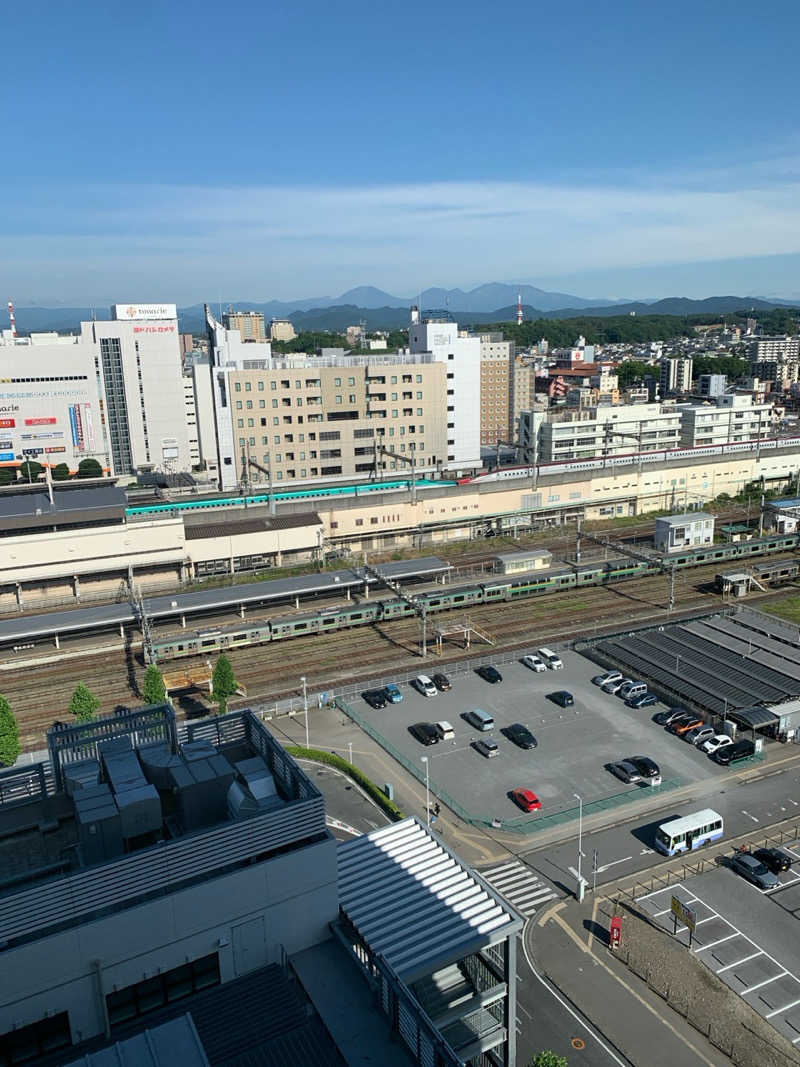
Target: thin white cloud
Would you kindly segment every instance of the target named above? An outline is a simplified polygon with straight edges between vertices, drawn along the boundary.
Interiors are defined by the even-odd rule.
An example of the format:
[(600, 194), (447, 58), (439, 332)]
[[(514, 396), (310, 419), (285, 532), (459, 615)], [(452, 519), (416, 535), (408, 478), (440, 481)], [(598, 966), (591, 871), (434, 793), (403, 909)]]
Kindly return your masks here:
[[(74, 292), (83, 279), (93, 290), (99, 277), (106, 293), (112, 278), (122, 287), (147, 275), (153, 288), (184, 302), (219, 292), (290, 298), (313, 292), (334, 292), (365, 281), (402, 294), (432, 284), (458, 285), (474, 279), (550, 276), (800, 252), (800, 161), (787, 153), (777, 161), (759, 161), (655, 181), (598, 185), (531, 182), (447, 182), (337, 188), (158, 186), (66, 190), (58, 206), (31, 192), (4, 240), (7, 254), (0, 281), (10, 291), (52, 291), (68, 271)], [(800, 279), (791, 278), (786, 288), (796, 288)]]

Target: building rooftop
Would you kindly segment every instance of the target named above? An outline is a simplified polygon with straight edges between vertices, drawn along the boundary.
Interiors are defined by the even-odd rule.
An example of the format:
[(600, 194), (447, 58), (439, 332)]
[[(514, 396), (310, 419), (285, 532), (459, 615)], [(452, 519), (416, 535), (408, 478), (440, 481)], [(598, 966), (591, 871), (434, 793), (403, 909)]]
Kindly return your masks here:
[(671, 525), (684, 525), (691, 522), (706, 520), (712, 520), (716, 517), (709, 513), (698, 511), (693, 511), (677, 515), (658, 517), (656, 523)]
[(48, 762), (0, 771), (0, 944), (10, 945), (43, 937), (54, 929), (80, 925), (98, 912), (123, 910), (156, 895), (175, 891), (279, 850), (284, 852), (328, 838), (323, 795), (250, 710), (188, 724), (178, 731), (172, 706), (165, 704), (131, 710), (80, 725), (56, 724), (48, 733)]
[(322, 526), (322, 521), (317, 512), (300, 513), (249, 518), (234, 516), (220, 516), (218, 522), (209, 522), (209, 515), (184, 516), (185, 534), (187, 540), (233, 536), (251, 533), (267, 532), (309, 526)]
[(52, 505), (47, 490), (40, 485), (33, 489), (0, 491), (0, 530), (8, 533), (40, 526), (50, 528), (54, 525), (74, 524), (110, 520), (118, 522), (124, 521), (127, 500), (124, 492), (113, 484), (89, 487), (54, 488)]

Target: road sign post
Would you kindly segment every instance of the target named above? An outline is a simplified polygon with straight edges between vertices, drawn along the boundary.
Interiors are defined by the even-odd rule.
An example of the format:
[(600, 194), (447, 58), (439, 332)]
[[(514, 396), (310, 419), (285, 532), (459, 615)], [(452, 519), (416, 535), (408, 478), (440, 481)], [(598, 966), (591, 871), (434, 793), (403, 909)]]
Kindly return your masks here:
[(676, 935), (679, 922), (686, 926), (689, 931), (689, 947), (691, 948), (697, 921), (696, 916), (696, 911), (685, 904), (677, 897), (673, 895), (671, 898), (671, 911), (673, 915), (674, 926), (673, 927), (673, 934)]

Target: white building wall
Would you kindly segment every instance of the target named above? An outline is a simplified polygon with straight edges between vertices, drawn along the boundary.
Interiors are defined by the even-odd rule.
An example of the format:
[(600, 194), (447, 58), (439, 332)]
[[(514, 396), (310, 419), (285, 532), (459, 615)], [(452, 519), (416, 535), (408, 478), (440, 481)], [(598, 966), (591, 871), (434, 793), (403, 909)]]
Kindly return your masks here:
[(197, 427), (199, 462), (205, 465), (208, 471), (216, 473), (218, 469), (218, 456), (216, 442), (214, 399), (210, 361), (208, 357), (193, 358), (189, 371), (192, 381)]
[(465, 470), (481, 466), (480, 436), (480, 375), (481, 343), (479, 337), (459, 337), (457, 324), (450, 322), (412, 322), (409, 328), (409, 348), (412, 353), (431, 352), (435, 360), (447, 364), (448, 420), (448, 465), (451, 469)]

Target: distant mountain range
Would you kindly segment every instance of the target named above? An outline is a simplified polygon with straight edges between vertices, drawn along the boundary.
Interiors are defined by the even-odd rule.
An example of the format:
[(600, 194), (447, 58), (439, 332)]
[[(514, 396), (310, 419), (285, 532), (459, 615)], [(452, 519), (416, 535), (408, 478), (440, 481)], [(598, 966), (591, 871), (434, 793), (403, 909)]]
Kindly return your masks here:
[[(408, 324), (410, 306), (418, 303), (424, 315), (451, 315), (465, 325), (516, 320), (518, 292), (522, 294), (524, 319), (625, 315), (634, 313), (676, 315), (732, 313), (746, 309), (763, 310), (794, 305), (790, 301), (764, 299), (750, 296), (717, 296), (699, 300), (675, 297), (652, 301), (589, 300), (572, 295), (547, 291), (528, 285), (515, 286), (499, 283), (489, 283), (466, 292), (460, 289), (429, 288), (415, 297), (399, 298), (371, 286), (356, 287), (336, 298), (322, 297), (286, 302), (272, 300), (267, 302), (239, 301), (224, 302), (223, 306), (264, 312), (265, 318), (291, 318), (297, 329), (340, 331), (363, 320), (369, 330), (400, 328)], [(110, 316), (109, 308), (71, 307), (17, 307), (17, 327), (23, 332), (76, 330), (79, 322), (92, 319), (107, 320)], [(203, 305), (179, 308), (180, 327), (183, 332), (201, 333), (205, 330)], [(0, 313), (0, 329), (9, 327), (8, 313)]]

